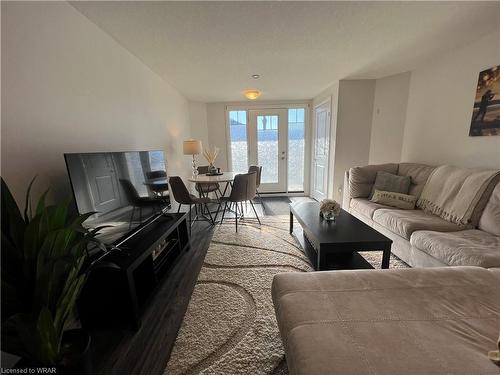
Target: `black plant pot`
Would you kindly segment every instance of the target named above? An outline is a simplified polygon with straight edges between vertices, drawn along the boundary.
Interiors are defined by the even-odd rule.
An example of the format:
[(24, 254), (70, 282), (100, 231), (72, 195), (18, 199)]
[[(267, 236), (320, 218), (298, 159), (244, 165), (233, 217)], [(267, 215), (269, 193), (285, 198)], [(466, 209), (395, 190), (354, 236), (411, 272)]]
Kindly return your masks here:
[(61, 349), (62, 359), (55, 367), (45, 366), (31, 360), (23, 358), (14, 366), (19, 369), (32, 368), (46, 368), (51, 370), (46, 374), (71, 375), (92, 375), (92, 367), (90, 345), (90, 337), (87, 332), (81, 329), (72, 329), (64, 332), (62, 340)]

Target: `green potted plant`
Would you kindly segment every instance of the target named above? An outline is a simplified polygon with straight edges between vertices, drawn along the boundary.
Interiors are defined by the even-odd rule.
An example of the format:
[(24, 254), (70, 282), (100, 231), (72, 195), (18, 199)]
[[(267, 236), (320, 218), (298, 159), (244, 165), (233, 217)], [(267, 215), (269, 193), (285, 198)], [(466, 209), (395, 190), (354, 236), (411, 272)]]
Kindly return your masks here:
[(1, 250), (2, 262), (1, 266), (2, 296), (2, 350), (23, 357), (18, 366), (27, 367), (55, 367), (59, 373), (90, 373), (90, 336), (81, 329), (68, 330), (68, 324), (72, 316), (77, 298), (86, 280), (85, 267), (89, 242), (99, 242), (94, 238), (100, 228), (89, 231), (81, 225), (93, 212), (80, 215), (73, 220), (69, 220), (68, 209), (69, 201), (55, 205), (46, 205), (47, 191), (41, 196), (35, 208), (32, 207), (30, 193), (34, 179), (27, 190), (24, 213), (21, 212), (5, 182), (1, 178)]

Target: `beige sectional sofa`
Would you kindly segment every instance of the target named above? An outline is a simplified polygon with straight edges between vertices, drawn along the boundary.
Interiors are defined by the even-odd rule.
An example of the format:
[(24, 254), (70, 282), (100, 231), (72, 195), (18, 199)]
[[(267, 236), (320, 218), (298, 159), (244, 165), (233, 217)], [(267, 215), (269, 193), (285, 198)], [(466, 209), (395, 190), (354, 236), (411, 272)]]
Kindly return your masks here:
[(495, 350), (500, 327), (500, 270), (489, 270), (478, 267), (442, 267), (430, 268), (311, 272), (307, 273), (284, 273), (276, 275), (273, 280), (272, 293), (277, 319), (285, 350), (290, 375), (345, 375), (378, 374), (382, 375), (475, 374), (500, 374), (500, 368), (488, 359), (487, 352)]
[(345, 174), (343, 207), (358, 218), (393, 240), (391, 252), (413, 267), (458, 266), (478, 266), (488, 268), (500, 268), (500, 184), (497, 176), (489, 184), (475, 206), (470, 223), (466, 225), (458, 225), (420, 209), (404, 210), (371, 202), (368, 198), (378, 171), (382, 171), (398, 175), (411, 177), (411, 184), (409, 194), (419, 197), (434, 167), (412, 163), (374, 165), (352, 168)]
[[(488, 359), (488, 352), (496, 349), (500, 325), (500, 185), (498, 176), (481, 186), (474, 199), (475, 206), (469, 204), (467, 224), (456, 224), (422, 210), (402, 210), (371, 202), (368, 198), (378, 171), (411, 176), (410, 194), (420, 196), (429, 180), (435, 180), (434, 168), (422, 164), (400, 163), (353, 168), (346, 175), (343, 204), (352, 214), (392, 239), (392, 252), (415, 268), (407, 269), (336, 271), (278, 274), (273, 278), (272, 295), (278, 324), (285, 350), (290, 375), (362, 374), (500, 374), (500, 368)], [(447, 187), (437, 187), (446, 192)]]

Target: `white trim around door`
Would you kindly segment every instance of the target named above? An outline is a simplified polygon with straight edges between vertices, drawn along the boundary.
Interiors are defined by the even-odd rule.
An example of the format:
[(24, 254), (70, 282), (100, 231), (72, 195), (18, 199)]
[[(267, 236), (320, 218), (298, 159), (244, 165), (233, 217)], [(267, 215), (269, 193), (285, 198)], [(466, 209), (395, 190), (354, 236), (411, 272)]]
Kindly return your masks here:
[[(243, 172), (250, 164), (264, 164), (264, 161), (259, 162), (257, 141), (257, 116), (279, 116), (278, 151), (278, 171), (279, 181), (271, 183), (263, 182), (259, 190), (263, 193), (279, 195), (301, 196), (309, 194), (310, 182), (311, 149), (310, 104), (306, 103), (290, 103), (292, 104), (238, 105), (228, 105), (224, 108), (226, 112), (225, 121), (228, 168), (233, 171)], [(303, 152), (302, 166), (295, 167), (302, 170), (290, 170), (293, 159), (289, 161), (289, 157), (295, 157), (299, 153), (288, 154), (297, 149)], [(303, 132), (303, 147), (301, 139), (297, 147), (297, 141), (289, 139), (297, 136), (297, 125), (300, 131), (298, 137), (302, 137), (301, 132)], [(292, 119), (302, 108), (300, 112), (304, 120)], [(293, 117), (289, 119), (290, 112)], [(302, 184), (296, 183), (302, 180)], [(297, 188), (302, 185), (302, 189)], [(299, 122), (303, 121), (303, 125)]]

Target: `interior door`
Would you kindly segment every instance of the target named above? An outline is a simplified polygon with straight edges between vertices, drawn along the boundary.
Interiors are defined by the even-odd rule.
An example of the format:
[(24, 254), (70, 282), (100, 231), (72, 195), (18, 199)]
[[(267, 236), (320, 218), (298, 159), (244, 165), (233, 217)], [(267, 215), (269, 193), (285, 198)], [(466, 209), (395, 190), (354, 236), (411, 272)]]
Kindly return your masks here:
[(84, 165), (90, 192), (91, 192), (94, 209), (99, 212), (108, 212), (117, 208), (121, 207), (119, 188), (116, 170), (112, 156), (107, 153), (103, 154), (95, 153), (82, 156), (82, 161)]
[(279, 109), (249, 110), (249, 132), (248, 136), (249, 152), (249, 163), (262, 166), (261, 186), (258, 191), (265, 192), (286, 192), (287, 170), (287, 118), (288, 114), (286, 109), (278, 108)]
[(314, 108), (313, 145), (311, 193), (312, 197), (319, 201), (327, 197), (328, 177), (329, 143), (330, 144), (330, 122), (331, 111), (330, 100), (328, 100)]

